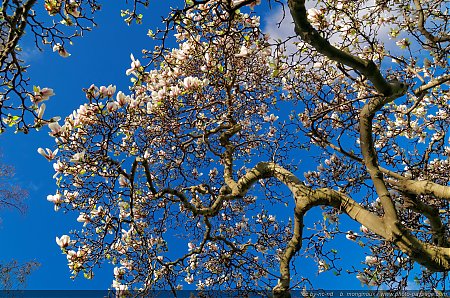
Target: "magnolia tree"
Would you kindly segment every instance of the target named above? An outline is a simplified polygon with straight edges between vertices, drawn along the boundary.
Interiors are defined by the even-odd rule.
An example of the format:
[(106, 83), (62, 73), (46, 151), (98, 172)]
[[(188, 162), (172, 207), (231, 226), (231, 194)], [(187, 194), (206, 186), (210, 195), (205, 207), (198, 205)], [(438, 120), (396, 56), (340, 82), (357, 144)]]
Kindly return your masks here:
[[(289, 0), (286, 14), (292, 16), (295, 35), (275, 42), (261, 31), (257, 12), (259, 1), (210, 0), (206, 1), (187, 1), (182, 8), (173, 10), (159, 34), (165, 43), (146, 53), (151, 62), (145, 67), (134, 56), (126, 74), (132, 77), (131, 92), (117, 91), (113, 85), (86, 88), (86, 102), (64, 120), (64, 124), (52, 123), (49, 127), (57, 145), (56, 149), (39, 149), (40, 153), (53, 162), (58, 190), (48, 197), (56, 209), (76, 211), (83, 228), (57, 239), (73, 274), (93, 278), (93, 267), (105, 262), (115, 264), (113, 287), (119, 290), (178, 289), (187, 285), (201, 289), (271, 289), (275, 297), (288, 297), (291, 289), (314, 288), (297, 264), (296, 257), (307, 255), (317, 262), (317, 272), (332, 271), (341, 274), (338, 252), (326, 243), (345, 237), (365, 247), (367, 255), (361, 268), (350, 268), (349, 272), (368, 286), (404, 289), (413, 273), (425, 289), (445, 287), (446, 273), (450, 268), (450, 253), (448, 219), (450, 192), (448, 171), (449, 79), (447, 58), (449, 47), (447, 1), (346, 1), (340, 0), (314, 1)], [(318, 206), (324, 216), (316, 223), (304, 222), (305, 213)], [(358, 223), (360, 232), (347, 231), (338, 221), (345, 216)], [(172, 34), (178, 45), (172, 49), (166, 48)]]

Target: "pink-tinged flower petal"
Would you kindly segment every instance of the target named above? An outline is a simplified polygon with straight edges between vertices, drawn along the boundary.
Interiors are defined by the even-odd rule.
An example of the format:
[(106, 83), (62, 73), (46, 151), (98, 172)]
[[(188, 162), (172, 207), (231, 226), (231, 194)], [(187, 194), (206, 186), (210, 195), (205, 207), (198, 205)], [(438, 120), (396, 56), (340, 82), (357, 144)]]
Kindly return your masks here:
[(349, 240), (354, 241), (359, 237), (357, 233), (355, 233), (352, 231), (348, 231), (346, 235), (346, 238)]
[(64, 46), (58, 43), (53, 46), (53, 52), (55, 52), (57, 51), (60, 56), (65, 58), (70, 56), (72, 54), (70, 54), (65, 50)]
[(130, 101), (130, 97), (125, 95), (122, 91), (119, 91), (116, 96), (116, 100), (119, 105), (121, 107), (129, 103)]
[(44, 103), (40, 105), (38, 110), (37, 117), (41, 119), (42, 119), (44, 113), (46, 108), (46, 106)]
[(54, 89), (48, 88), (44, 88), (40, 90), (40, 92), (42, 96), (43, 97), (48, 99), (50, 97), (55, 95), (54, 91), (52, 90)]
[(77, 221), (81, 223), (85, 223), (83, 224), (85, 225), (91, 221), (91, 218), (86, 214), (82, 212), (77, 218)]
[(47, 200), (56, 204), (62, 202), (61, 198), (61, 194), (57, 194), (53, 195), (49, 195), (47, 196)]
[(319, 10), (315, 8), (311, 8), (307, 10), (307, 18), (310, 23), (314, 26), (319, 26), (323, 17), (322, 12)]
[(142, 66), (141, 65), (140, 61), (135, 59), (133, 55), (134, 54), (130, 54), (130, 57), (132, 61), (131, 64), (131, 68), (125, 71), (127, 76), (131, 74), (135, 74), (135, 70)]
[(50, 97), (55, 95), (55, 92), (54, 94), (53, 89), (47, 88), (42, 88), (42, 89), (38, 86), (34, 86), (33, 89), (33, 94), (31, 94), (29, 95), (31, 100), (34, 104), (38, 104), (49, 99)]
[(109, 98), (113, 96), (116, 90), (116, 86), (110, 85), (108, 87), (104, 86), (101, 86), (99, 90), (102, 97), (109, 97)]
[(126, 187), (128, 186), (128, 182), (126, 178), (122, 175), (121, 174), (118, 181), (121, 188), (122, 187)]
[(250, 4), (249, 5), (250, 8), (253, 9), (254, 9), (254, 7), (260, 4), (261, 4), (261, 0), (256, 0)]
[(369, 281), (366, 275), (362, 274), (357, 274), (356, 277), (361, 283), (362, 284), (368, 284)]
[(61, 237), (61, 238), (56, 237), (56, 242), (60, 248), (64, 248), (68, 246), (70, 243), (70, 237), (68, 235), (64, 235), (62, 236)]
[(361, 225), (360, 230), (361, 232), (366, 233), (366, 234), (370, 232), (370, 230), (366, 227), (363, 225)]
[(242, 45), (240, 49), (240, 52), (237, 54), (235, 54), (235, 57), (247, 57), (250, 53), (248, 48), (243, 45)]
[(53, 151), (50, 150), (52, 149), (47, 148), (46, 147), (45, 152), (43, 148), (38, 148), (38, 153), (45, 157), (48, 161), (49, 161), (53, 160), (56, 156), (59, 150), (60, 149), (57, 149)]
[(374, 256), (366, 256), (365, 259), (365, 263), (369, 265), (371, 265), (375, 264), (379, 262), (378, 258)]
[(54, 136), (58, 135), (61, 131), (61, 127), (58, 122), (52, 122), (48, 124), (48, 126), (51, 131), (49, 134), (50, 136)]
[(76, 162), (74, 163), (81, 162), (84, 160), (85, 153), (85, 150), (84, 150), (81, 152), (77, 153), (72, 156), (72, 159), (70, 159), (70, 162)]

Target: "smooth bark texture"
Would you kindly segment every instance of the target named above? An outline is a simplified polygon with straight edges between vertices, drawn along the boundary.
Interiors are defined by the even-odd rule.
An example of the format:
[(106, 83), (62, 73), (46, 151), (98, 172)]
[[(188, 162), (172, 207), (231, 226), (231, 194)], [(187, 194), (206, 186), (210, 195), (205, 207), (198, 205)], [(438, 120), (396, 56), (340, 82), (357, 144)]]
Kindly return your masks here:
[[(373, 232), (389, 241), (394, 243), (414, 260), (432, 270), (441, 271), (446, 271), (450, 269), (450, 248), (427, 244), (420, 241), (401, 228), (388, 226), (385, 219), (377, 216), (366, 210), (353, 200), (346, 195), (328, 188), (314, 190), (306, 186), (292, 173), (273, 163), (259, 163), (255, 168), (250, 171), (242, 178), (237, 182), (240, 188), (243, 196), (251, 185), (260, 179), (273, 177), (277, 179), (288, 187), (293, 194), (296, 203), (295, 212), (295, 216), (294, 235), (284, 253), (284, 257), (280, 260), (280, 270), (281, 278), (278, 284), (274, 289), (274, 295), (277, 297), (285, 297), (290, 287), (290, 274), (289, 265), (293, 256), (301, 247), (301, 240), (304, 214), (313, 207), (318, 206), (331, 206), (345, 213), (354, 220), (365, 226)], [(441, 231), (442, 224), (436, 220), (433, 224), (437, 231)]]
[[(290, 173), (271, 164), (258, 165), (254, 170), (249, 173), (250, 177), (258, 171), (263, 176), (275, 177), (289, 187), (293, 193), (296, 201), (294, 236), (286, 250), (280, 266), (281, 279), (274, 289), (274, 295), (278, 297), (285, 297), (290, 285), (289, 264), (293, 255), (301, 248), (301, 231), (303, 216), (313, 206), (323, 205), (332, 206), (342, 211), (383, 238), (394, 243), (414, 260), (431, 270), (446, 271), (450, 269), (450, 250), (445, 239), (445, 231), (441, 220), (438, 211), (414, 199), (417, 195), (433, 195), (439, 198), (450, 199), (450, 188), (427, 181), (417, 181), (406, 179), (399, 175), (395, 175), (396, 180), (389, 180), (398, 190), (412, 195), (410, 203), (411, 208), (418, 210), (430, 219), (432, 229), (436, 238), (435, 245), (423, 243), (409, 233), (399, 222), (394, 204), (390, 196), (386, 182), (383, 176), (383, 169), (379, 168), (378, 158), (373, 139), (372, 122), (376, 114), (386, 104), (405, 94), (408, 85), (400, 82), (388, 82), (383, 76), (373, 61), (361, 59), (357, 56), (334, 47), (308, 22), (304, 0), (289, 0), (288, 5), (295, 24), (295, 33), (312, 46), (321, 54), (333, 61), (344, 64), (361, 73), (371, 82), (380, 96), (370, 99), (361, 110), (359, 116), (361, 152), (363, 156), (363, 160), (383, 206), (384, 214), (382, 218), (375, 216), (361, 207), (345, 195), (329, 189), (312, 190), (306, 187)], [(419, 27), (426, 37), (432, 42), (440, 42), (447, 39), (433, 37), (424, 27), (424, 16), (419, 0), (414, 0), (415, 4), (419, 10)], [(415, 90), (415, 94), (420, 94), (448, 80), (448, 74), (438, 79), (422, 86)]]
[(431, 43), (435, 45), (437, 43), (446, 42), (450, 41), (450, 36), (445, 31), (442, 37), (436, 37), (425, 28), (426, 18), (424, 14), (424, 10), (421, 3), (421, 0), (414, 0), (414, 5), (415, 5), (418, 12), (418, 27), (420, 31)]

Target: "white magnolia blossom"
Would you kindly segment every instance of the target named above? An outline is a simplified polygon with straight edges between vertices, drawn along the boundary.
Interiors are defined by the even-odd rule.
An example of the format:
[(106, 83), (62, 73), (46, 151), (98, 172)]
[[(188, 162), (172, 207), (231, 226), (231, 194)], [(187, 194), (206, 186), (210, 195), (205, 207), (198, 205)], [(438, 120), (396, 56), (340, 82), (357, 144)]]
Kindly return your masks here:
[(136, 76), (137, 75), (136, 70), (140, 70), (138, 69), (142, 66), (141, 65), (140, 61), (134, 58), (133, 54), (130, 54), (130, 57), (132, 61), (131, 64), (131, 66), (126, 72), (127, 77), (128, 75), (132, 74)]
[(91, 219), (87, 214), (82, 212), (82, 214), (81, 212), (79, 216), (78, 215), (77, 221), (84, 224), (84, 226), (91, 221)]
[(38, 118), (42, 119), (43, 117), (44, 111), (45, 113), (46, 106), (43, 102), (39, 107), (37, 115)]
[(52, 122), (48, 124), (48, 126), (51, 131), (50, 130), (49, 135), (54, 136), (58, 135), (60, 133), (61, 129), (61, 127), (57, 121), (56, 122)]
[[(49, 99), (50, 97), (55, 95), (53, 89), (49, 88), (42, 88), (42, 89), (38, 86), (34, 86), (33, 89), (33, 93), (34, 94), (30, 95), (31, 100), (34, 104), (38, 104)], [(45, 110), (45, 105), (44, 108)]]
[(64, 46), (59, 43), (58, 43), (53, 46), (53, 52), (58, 52), (58, 54), (62, 57), (66, 58), (70, 56), (72, 54), (69, 54), (66, 50)]
[(84, 161), (85, 155), (85, 150), (84, 150), (81, 152), (75, 153), (70, 160), (72, 162), (76, 163)]
[(45, 150), (42, 148), (38, 148), (37, 152), (46, 158), (48, 161), (52, 161), (56, 156), (59, 150), (60, 149), (55, 149), (53, 152), (51, 149), (47, 148)]
[(307, 10), (307, 14), (308, 20), (314, 26), (320, 27), (318, 26), (320, 26), (323, 19), (323, 13), (319, 10), (315, 8), (311, 8)]
[(110, 85), (108, 87), (104, 86), (102, 86), (99, 88), (99, 92), (102, 97), (107, 97), (111, 98), (114, 94), (116, 91), (116, 86)]
[(346, 239), (353, 241), (354, 241), (358, 238), (358, 234), (352, 231), (348, 231), (346, 234)]
[(247, 57), (250, 53), (250, 49), (248, 48), (244, 45), (242, 45), (238, 54), (235, 54), (236, 57)]
[(365, 259), (365, 263), (369, 265), (377, 264), (379, 261), (379, 259), (375, 256), (366, 256)]
[(64, 236), (61, 236), (61, 238), (56, 237), (56, 242), (59, 247), (60, 245), (60, 248), (66, 248), (71, 242), (70, 236), (66, 235), (62, 235)]
[(360, 273), (356, 275), (356, 277), (361, 283), (361, 285), (374, 286), (378, 285), (374, 277), (371, 277), (369, 276), (365, 273)]

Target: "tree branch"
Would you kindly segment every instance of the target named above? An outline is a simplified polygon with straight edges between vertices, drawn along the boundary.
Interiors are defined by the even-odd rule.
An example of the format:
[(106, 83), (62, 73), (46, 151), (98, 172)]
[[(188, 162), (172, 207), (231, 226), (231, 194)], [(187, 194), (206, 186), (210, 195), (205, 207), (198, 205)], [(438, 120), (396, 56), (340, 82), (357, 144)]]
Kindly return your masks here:
[(287, 186), (293, 194), (295, 201), (295, 213), (297, 222), (294, 227), (294, 235), (289, 244), (280, 263), (281, 278), (278, 284), (274, 289), (279, 297), (284, 297), (282, 293), (286, 293), (289, 289), (288, 275), (286, 271), (289, 267), (289, 263), (295, 253), (301, 248), (301, 243), (297, 240), (301, 235), (300, 228), (303, 227), (302, 222), (302, 216), (311, 208), (317, 206), (328, 206), (333, 207), (345, 213), (352, 219), (365, 226), (371, 231), (396, 245), (414, 260), (431, 270), (438, 271), (446, 271), (450, 269), (450, 248), (443, 247), (421, 242), (405, 230), (399, 227), (393, 227), (386, 225), (384, 217), (382, 218), (365, 209), (347, 195), (328, 188), (323, 188), (314, 190), (306, 186), (292, 173), (280, 166), (274, 163), (258, 163), (255, 167), (238, 180), (237, 184), (242, 196), (259, 179), (275, 178)]
[(396, 181), (391, 179), (387, 180), (388, 183), (395, 186), (399, 191), (417, 196), (420, 195), (429, 195), (433, 196), (438, 199), (446, 200), (450, 201), (450, 187), (441, 185), (427, 180), (422, 180), (420, 181), (403, 178), (402, 180), (398, 180)]
[(425, 28), (425, 24), (426, 20), (424, 15), (424, 11), (421, 4), (420, 0), (415, 0), (413, 1), (416, 7), (418, 14), (418, 26), (419, 30), (425, 37), (428, 40), (433, 44), (450, 41), (450, 36), (447, 34), (441, 37), (437, 37), (432, 34)]
[(436, 78), (426, 84), (422, 85), (413, 91), (413, 92), (417, 97), (428, 90), (447, 82), (450, 81), (450, 74), (446, 74)]
[(385, 80), (378, 68), (373, 61), (363, 59), (341, 50), (331, 45), (329, 41), (322, 37), (318, 31), (307, 21), (307, 14), (305, 6), (305, 0), (289, 0), (288, 5), (295, 24), (295, 31), (303, 40), (311, 45), (320, 53), (332, 60), (346, 65), (358, 71), (367, 77), (371, 81), (378, 92), (386, 97), (390, 97), (394, 95), (398, 92), (397, 88), (389, 82)]

